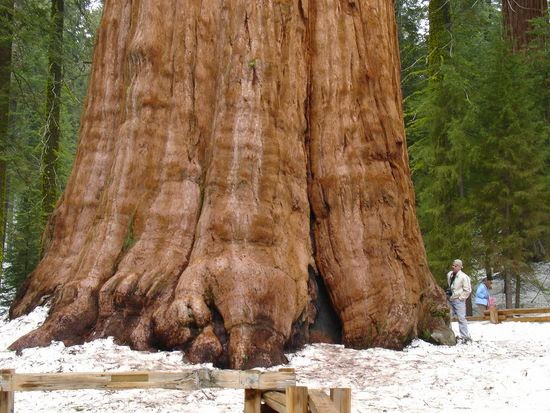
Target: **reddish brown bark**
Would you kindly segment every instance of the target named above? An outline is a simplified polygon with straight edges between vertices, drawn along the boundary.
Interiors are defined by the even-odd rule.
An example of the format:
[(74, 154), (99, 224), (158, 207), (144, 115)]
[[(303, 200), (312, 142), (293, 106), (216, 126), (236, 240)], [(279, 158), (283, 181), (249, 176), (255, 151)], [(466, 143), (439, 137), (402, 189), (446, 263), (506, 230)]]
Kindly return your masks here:
[(547, 0), (502, 0), (502, 10), (505, 30), (513, 45), (514, 50), (519, 50), (523, 48), (532, 40), (533, 36), (530, 32), (533, 28), (530, 22), (533, 19), (547, 16)]
[(398, 51), (391, 3), (379, 0), (359, 1), (232, 2), (228, 4), (166, 1), (107, 1), (95, 54), (91, 81), (73, 174), (52, 219), (48, 252), (19, 295), (10, 313), (15, 317), (31, 310), (45, 295), (53, 295), (51, 314), (43, 326), (13, 344), (13, 348), (48, 344), (52, 338), (70, 344), (111, 335), (137, 349), (182, 348), (191, 361), (208, 361), (239, 368), (284, 362), (283, 346), (306, 340), (315, 316), (315, 276), (324, 278), (333, 306), (342, 323), (342, 342), (355, 347), (382, 346), (399, 349), (418, 334), (445, 343), (455, 339), (445, 325), (445, 297), (429, 272), (414, 212), (414, 196), (409, 174), (400, 101)]

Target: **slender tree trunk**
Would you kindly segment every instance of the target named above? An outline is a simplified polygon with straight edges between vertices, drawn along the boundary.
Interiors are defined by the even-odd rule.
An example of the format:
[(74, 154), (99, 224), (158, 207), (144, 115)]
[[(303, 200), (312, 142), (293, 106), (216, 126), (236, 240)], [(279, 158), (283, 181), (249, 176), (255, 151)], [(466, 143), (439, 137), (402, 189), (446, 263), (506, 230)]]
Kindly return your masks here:
[[(428, 45), (428, 71), (430, 75), (429, 82), (437, 88), (437, 84), (441, 85), (442, 76), (440, 70), (442, 63), (448, 60), (449, 56), (451, 40), (451, 25), (450, 2), (447, 0), (430, 0), (428, 11), (429, 26)], [(434, 119), (434, 123), (432, 129), (432, 135), (433, 147), (435, 154), (435, 167), (449, 164), (448, 157), (449, 143), (447, 135), (447, 125), (444, 119)], [(435, 105), (442, 106), (447, 104), (437, 93)], [(449, 189), (454, 192), (454, 188)]]
[(505, 270), (504, 286), (505, 296), (505, 304), (507, 309), (513, 308), (512, 297), (513, 296), (511, 282), (512, 284), (512, 275), (510, 271), (511, 270)]
[(44, 135), (44, 141), (42, 175), (42, 186), (43, 208), (44, 219), (48, 219), (54, 208), (57, 198), (57, 163), (60, 137), (61, 133), (60, 122), (61, 93), (62, 85), (63, 50), (64, 3), (64, 0), (52, 0), (51, 6), (51, 22), (48, 55), (48, 66), (49, 74), (47, 86), (46, 113), (46, 125)]
[(484, 257), (484, 265), (485, 273), (487, 277), (492, 277), (493, 275), (493, 268), (491, 264), (490, 258), (490, 254), (485, 254)]
[(8, 166), (7, 156), (9, 121), (10, 97), (11, 71), (12, 49), (12, 19), (14, 7), (14, 0), (0, 0), (0, 279), (2, 278), (6, 236), (7, 218), (7, 205), (8, 193), (7, 189), (8, 179)]
[(548, 8), (547, 0), (502, 0), (502, 10), (505, 30), (507, 35), (511, 40), (514, 51), (524, 49), (532, 38), (532, 35), (529, 33), (532, 28), (529, 21), (535, 18), (546, 17)]
[(443, 61), (449, 57), (450, 44), (451, 38), (451, 23), (450, 2), (446, 0), (430, 0), (428, 10), (429, 29), (428, 44), (428, 67), (430, 71), (432, 81), (437, 80), (438, 78), (439, 67)]
[(419, 334), (435, 342), (452, 342), (445, 297), (429, 271), (415, 213), (415, 202), (408, 164), (401, 107), (397, 38), (392, 3), (380, 0), (356, 1), (231, 2), (231, 6), (212, 2), (190, 1), (182, 8), (176, 0), (130, 1), (106, 1), (96, 50), (74, 169), (62, 198), (51, 219), (51, 242), (46, 254), (21, 291), (10, 312), (15, 317), (32, 309), (45, 294), (54, 296), (50, 316), (43, 326), (14, 343), (12, 348), (49, 344), (53, 338), (71, 344), (106, 335), (140, 349), (163, 348), (184, 349), (190, 361), (213, 361), (219, 365), (240, 368), (284, 362), (283, 348), (308, 341), (309, 327), (316, 317), (316, 277), (322, 277), (342, 328), (342, 342), (353, 347), (381, 346), (399, 349)]
[(515, 279), (515, 308), (520, 308), (521, 306), (521, 276), (518, 274), (516, 274)]

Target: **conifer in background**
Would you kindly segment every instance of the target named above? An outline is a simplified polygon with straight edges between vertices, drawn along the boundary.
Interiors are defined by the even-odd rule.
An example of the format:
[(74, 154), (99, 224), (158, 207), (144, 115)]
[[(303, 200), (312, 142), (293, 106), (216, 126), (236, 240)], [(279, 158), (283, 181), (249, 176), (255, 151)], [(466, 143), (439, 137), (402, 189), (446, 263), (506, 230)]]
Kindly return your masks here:
[[(476, 268), (513, 274), (517, 284), (516, 305), (521, 280), (529, 278), (530, 261), (544, 257), (548, 234), (548, 157), (548, 93), (547, 89), (548, 51), (542, 37), (532, 37), (539, 45), (535, 48), (526, 48), (521, 54), (511, 52), (515, 49), (503, 38), (501, 14), (487, 3), (449, 2), (452, 19), (449, 53), (437, 56), (434, 39), (442, 39), (444, 35), (437, 36), (438, 20), (430, 21), (430, 80), (414, 102), (413, 113), (417, 117), (408, 130), (417, 136), (411, 148), (411, 162), (414, 168), (421, 223), (432, 270), (440, 275), (452, 257), (462, 257), (475, 275)], [(545, 20), (538, 25), (542, 33), (548, 24)]]
[[(43, 199), (42, 190), (42, 162), (44, 155), (42, 142), (44, 137), (48, 72), (48, 55), (51, 3), (37, 0), (27, 0), (18, 3), (13, 16), (13, 48), (11, 106), (9, 131), (10, 145), (6, 148), (10, 166), (8, 172), (9, 180), (5, 267), (7, 283), (4, 287), (12, 291), (24, 280), (39, 258), (44, 219), (42, 212)], [(59, 125), (62, 131), (58, 148), (55, 153), (56, 165), (55, 183), (57, 194), (63, 189), (74, 158), (81, 111), (87, 86), (95, 33), (101, 14), (101, 8), (91, 6), (91, 1), (80, 0), (66, 3), (64, 11), (63, 52), (63, 77), (61, 85), (60, 116)]]
[(458, 62), (462, 62), (459, 38), (469, 36), (470, 33), (461, 34), (461, 22), (466, 19), (465, 10), (459, 2), (451, 2), (444, 0), (431, 0), (428, 11), (429, 23), (427, 68), (426, 73), (428, 77), (424, 90), (415, 99), (415, 106), (411, 110), (415, 119), (407, 131), (415, 137), (410, 150), (419, 207), (418, 213), (432, 271), (443, 283), (444, 277), (453, 258), (461, 257), (469, 266), (471, 262), (472, 251), (471, 240), (472, 228), (469, 209), (466, 203), (467, 186), (465, 165), (466, 161), (460, 136), (453, 133), (453, 125), (463, 115), (467, 102), (464, 90), (468, 88), (468, 78), (463, 77)]
[(8, 143), (9, 123), (10, 96), (11, 82), (12, 35), (13, 0), (0, 0), (0, 286), (3, 278), (4, 249), (7, 218), (7, 202), (8, 170), (7, 147)]
[[(514, 54), (506, 42), (495, 40), (495, 47), (488, 51), (485, 59), (485, 70), (481, 73), (471, 110), (462, 127), (474, 136), (472, 152), (480, 154), (472, 165), (472, 190), (470, 202), (475, 210), (476, 225), (479, 229), (480, 244), (491, 266), (509, 277), (516, 277), (516, 291), (519, 298), (521, 275), (527, 276), (530, 271), (529, 263), (534, 259), (533, 244), (542, 239), (548, 220), (547, 207), (544, 201), (548, 199), (548, 189), (544, 181), (544, 143), (548, 138), (548, 127), (544, 124), (541, 107), (537, 105), (535, 82), (523, 55)], [(507, 294), (507, 307), (511, 307), (511, 294)], [(516, 297), (516, 307), (520, 304)], [(511, 293), (510, 284), (507, 291)]]
[(6, 256), (6, 261), (10, 264), (6, 270), (6, 286), (13, 288), (21, 285), (27, 275), (37, 264), (39, 259), (40, 243), (40, 238), (42, 229), (41, 222), (41, 205), (34, 202), (40, 197), (40, 187), (28, 188), (15, 194), (12, 200), (13, 204), (13, 222), (17, 224), (10, 225), (9, 237), (10, 241), (7, 245)]
[(511, 44), (512, 50), (515, 52), (526, 49), (530, 42), (534, 40), (537, 36), (533, 32), (533, 19), (544, 18), (548, 21), (548, 4), (547, 0), (515, 0), (517, 1), (502, 0), (502, 12), (505, 34)]
[(401, 70), (401, 83), (403, 94), (403, 98), (406, 105), (407, 98), (420, 90), (426, 77), (425, 73), (426, 65), (426, 43), (425, 28), (420, 25), (427, 20), (427, 0), (398, 0), (396, 3), (396, 18), (398, 29), (398, 35), (400, 48)]
[[(528, 50), (529, 43), (533, 44), (537, 34), (532, 32), (534, 27), (532, 20), (539, 18), (544, 18), (548, 23), (548, 17), (547, 0), (519, 0), (514, 3), (504, 0), (502, 2), (502, 11), (505, 36), (509, 43), (509, 49), (514, 53), (520, 53), (522, 58), (527, 57), (532, 50)], [(505, 280), (506, 302), (507, 308), (512, 308), (512, 302), (510, 282), (512, 275), (515, 279), (515, 306), (520, 307), (520, 290), (522, 282), (522, 278), (521, 274), (526, 272), (517, 268), (517, 262), (512, 262), (510, 266), (504, 268)], [(537, 136), (541, 136), (540, 131), (544, 131), (544, 125), (539, 125)], [(513, 242), (515, 252), (518, 256), (518, 247), (517, 242)], [(524, 241), (529, 237), (523, 234), (518, 241)], [(532, 100), (536, 93), (532, 93), (528, 96), (532, 98), (525, 103), (531, 103)], [(520, 60), (514, 59), (518, 64), (524, 66), (521, 57)], [(531, 227), (534, 223), (528, 219), (527, 227)], [(516, 232), (512, 229), (504, 232), (507, 234)], [(518, 258), (523, 258), (526, 254), (519, 254)], [(529, 81), (534, 77), (529, 73)], [(539, 115), (535, 120), (541, 119)], [(513, 214), (507, 213), (507, 217)], [(519, 260), (522, 264), (524, 260)]]
[(43, 145), (42, 187), (43, 189), (42, 199), (44, 219), (47, 219), (53, 210), (57, 199), (57, 163), (59, 147), (61, 135), (61, 119), (60, 115), (61, 109), (61, 98), (63, 67), (63, 38), (64, 16), (64, 0), (51, 0), (51, 24), (49, 36), (48, 55), (48, 79), (46, 97), (46, 120)]

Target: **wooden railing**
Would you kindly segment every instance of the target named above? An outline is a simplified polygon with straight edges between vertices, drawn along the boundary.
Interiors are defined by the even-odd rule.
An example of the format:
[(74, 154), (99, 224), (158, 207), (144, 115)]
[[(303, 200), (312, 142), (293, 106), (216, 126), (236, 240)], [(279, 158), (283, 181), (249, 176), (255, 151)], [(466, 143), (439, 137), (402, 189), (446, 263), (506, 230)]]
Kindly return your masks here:
[[(550, 313), (550, 308), (527, 308), (505, 309), (498, 309), (493, 307), (488, 310), (485, 310), (483, 316), (469, 316), (465, 318), (469, 321), (490, 321), (495, 324), (506, 321), (517, 322), (550, 322), (550, 316), (546, 315)], [(456, 317), (453, 317), (452, 321), (457, 321)]]
[[(330, 388), (330, 396), (321, 390), (315, 389), (308, 389), (307, 387), (297, 386), (295, 387), (287, 387), (285, 392), (271, 391), (263, 392), (260, 397), (261, 391), (251, 390), (245, 390), (255, 396), (249, 396), (255, 400), (249, 405), (248, 410), (245, 400), (245, 413), (254, 413), (275, 411), (281, 413), (351, 413), (351, 388)], [(264, 401), (266, 406), (271, 410), (262, 407), (261, 402)]]
[(492, 323), (499, 323), (503, 321), (510, 322), (550, 322), (550, 316), (545, 314), (550, 314), (550, 308), (526, 308), (504, 309), (498, 309), (494, 308), (484, 311), (484, 317), (488, 317)]
[(283, 369), (273, 372), (198, 369), (175, 372), (144, 371), (126, 372), (57, 373), (33, 374), (21, 374), (12, 369), (2, 369), (0, 373), (0, 413), (13, 413), (15, 408), (14, 403), (14, 391), (39, 391), (93, 389), (103, 390), (148, 389), (196, 390), (206, 388), (244, 389), (244, 413), (258, 413), (269, 410), (284, 413), (306, 413), (310, 412), (337, 413), (351, 413), (351, 390), (339, 388), (331, 389), (330, 396), (319, 390), (307, 389), (307, 387), (296, 386), (296, 375), (293, 369)]

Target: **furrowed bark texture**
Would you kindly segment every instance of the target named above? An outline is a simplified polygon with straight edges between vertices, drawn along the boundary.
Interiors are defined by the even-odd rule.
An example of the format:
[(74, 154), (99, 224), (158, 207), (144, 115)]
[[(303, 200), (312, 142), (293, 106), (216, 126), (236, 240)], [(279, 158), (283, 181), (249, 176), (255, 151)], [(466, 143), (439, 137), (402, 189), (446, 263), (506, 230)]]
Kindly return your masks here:
[(236, 369), (284, 363), (283, 348), (308, 339), (308, 328), (315, 319), (315, 276), (322, 277), (341, 322), (343, 342), (354, 347), (381, 346), (399, 349), (419, 334), (440, 342), (452, 335), (445, 325), (445, 298), (429, 272), (414, 212), (414, 197), (409, 173), (400, 103), (399, 64), (392, 4), (384, 1), (249, 1), (215, 2), (161, 0), (153, 1), (107, 1), (99, 34), (74, 171), (51, 220), (47, 253), (28, 280), (11, 309), (12, 318), (24, 314), (50, 295), (53, 303), (46, 324), (11, 345), (13, 349), (47, 344), (53, 339), (72, 344), (107, 335), (138, 349), (183, 349), (192, 362), (209, 361)]
[(512, 43), (514, 51), (518, 51), (527, 47), (529, 42), (533, 39), (533, 34), (529, 32), (534, 28), (530, 21), (537, 18), (548, 16), (548, 4), (547, 0), (502, 0), (502, 8), (505, 32)]

